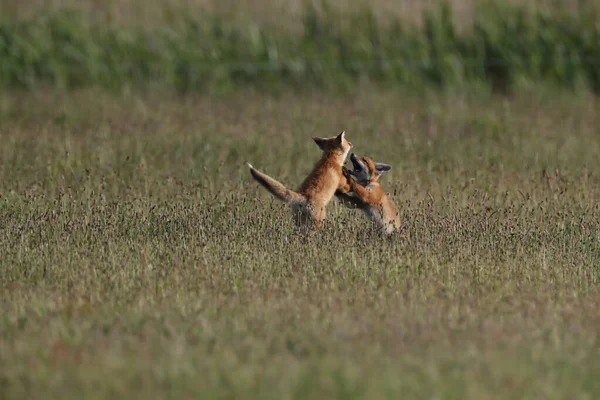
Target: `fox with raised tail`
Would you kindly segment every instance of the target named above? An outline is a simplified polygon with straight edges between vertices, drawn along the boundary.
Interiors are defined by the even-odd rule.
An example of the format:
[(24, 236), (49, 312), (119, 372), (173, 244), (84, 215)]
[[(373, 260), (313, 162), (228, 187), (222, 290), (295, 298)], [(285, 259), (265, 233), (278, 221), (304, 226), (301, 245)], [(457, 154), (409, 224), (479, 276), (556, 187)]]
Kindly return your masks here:
[(312, 171), (306, 178), (298, 190), (294, 191), (287, 188), (280, 182), (257, 170), (252, 165), (248, 164), (252, 177), (264, 187), (273, 195), (280, 200), (291, 205), (292, 213), (297, 227), (315, 231), (320, 227), (326, 215), (326, 207), (339, 187), (347, 187), (347, 179), (343, 173), (342, 167), (353, 144), (345, 139), (345, 132), (341, 132), (337, 137), (326, 138), (313, 137), (314, 142), (322, 149), (322, 157), (316, 164)]
[(400, 228), (401, 223), (398, 211), (392, 199), (388, 196), (379, 183), (379, 179), (381, 174), (391, 170), (391, 166), (383, 163), (378, 163), (367, 157), (358, 157), (352, 152), (350, 159), (353, 165), (354, 170), (342, 169), (347, 180), (343, 181), (336, 193), (336, 197), (349, 208), (358, 208), (362, 210), (370, 220), (371, 220), (386, 234), (390, 234)]

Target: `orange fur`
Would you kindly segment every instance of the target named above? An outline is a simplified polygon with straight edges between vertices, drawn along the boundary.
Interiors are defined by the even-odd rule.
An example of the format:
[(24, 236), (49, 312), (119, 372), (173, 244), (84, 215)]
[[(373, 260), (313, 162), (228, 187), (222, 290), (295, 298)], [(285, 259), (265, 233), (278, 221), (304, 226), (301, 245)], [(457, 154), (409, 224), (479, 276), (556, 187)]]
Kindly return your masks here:
[(308, 227), (314, 230), (319, 228), (326, 215), (326, 207), (344, 177), (342, 170), (342, 166), (349, 151), (353, 144), (345, 139), (345, 132), (341, 132), (338, 136), (330, 138), (312, 138), (323, 152), (321, 158), (303, 182), (297, 191), (292, 191), (279, 182), (249, 165), (250, 171), (253, 177), (270, 192), (279, 199), (290, 204), (296, 225), (304, 228)]
[[(355, 166), (355, 171), (343, 170), (346, 180), (342, 180), (336, 195), (339, 200), (349, 208), (360, 208), (366, 213), (368, 218), (372, 220), (387, 234), (389, 234), (400, 228), (401, 223), (398, 211), (392, 199), (388, 196), (379, 183), (379, 179), (381, 175), (380, 169), (384, 166), (386, 171), (392, 168), (387, 165), (375, 163), (373, 160), (367, 157), (356, 157), (352, 154), (352, 161)], [(359, 180), (357, 183), (353, 176)], [(361, 168), (363, 173), (358, 173)]]

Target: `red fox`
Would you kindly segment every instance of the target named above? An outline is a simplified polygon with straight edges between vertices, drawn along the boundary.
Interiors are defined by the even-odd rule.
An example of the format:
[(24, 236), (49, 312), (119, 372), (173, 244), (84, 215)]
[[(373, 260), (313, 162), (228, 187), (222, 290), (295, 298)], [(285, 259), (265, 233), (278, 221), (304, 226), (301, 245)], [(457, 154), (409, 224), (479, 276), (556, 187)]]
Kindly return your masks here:
[(353, 170), (343, 169), (343, 173), (346, 177), (346, 181), (341, 180), (341, 184), (336, 193), (336, 197), (349, 208), (357, 208), (362, 209), (370, 220), (374, 221), (377, 226), (386, 234), (390, 234), (400, 227), (400, 219), (398, 211), (393, 201), (384, 191), (378, 181), (381, 174), (390, 170), (392, 166), (382, 163), (376, 163), (372, 159), (365, 157), (356, 157), (352, 152), (350, 159), (354, 168)]
[(322, 156), (300, 187), (297, 192), (287, 188), (281, 183), (256, 169), (248, 163), (251, 175), (274, 196), (283, 202), (290, 203), (296, 226), (303, 228), (308, 228), (314, 231), (318, 229), (325, 218), (327, 205), (338, 188), (346, 179), (342, 171), (342, 167), (353, 144), (345, 139), (345, 132), (341, 132), (338, 136), (329, 138), (321, 138), (313, 137), (314, 142), (322, 149)]

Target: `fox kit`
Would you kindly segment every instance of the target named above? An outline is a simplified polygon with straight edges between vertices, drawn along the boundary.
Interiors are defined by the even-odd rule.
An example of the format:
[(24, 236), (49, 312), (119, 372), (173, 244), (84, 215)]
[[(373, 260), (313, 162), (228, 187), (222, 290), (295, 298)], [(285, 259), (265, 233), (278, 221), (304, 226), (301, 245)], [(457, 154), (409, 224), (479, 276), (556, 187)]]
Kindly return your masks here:
[(276, 180), (257, 170), (250, 164), (248, 164), (252, 177), (257, 181), (279, 200), (290, 204), (296, 225), (302, 228), (309, 228), (309, 230), (317, 230), (325, 218), (326, 213), (325, 208), (340, 185), (341, 181), (347, 182), (341, 169), (353, 144), (345, 139), (345, 132), (341, 132), (338, 136), (329, 138), (312, 138), (322, 150), (322, 156), (300, 187), (297, 191), (292, 191)]
[(336, 193), (336, 197), (349, 207), (362, 209), (370, 220), (374, 221), (379, 228), (386, 234), (390, 234), (400, 227), (400, 220), (397, 208), (392, 200), (384, 191), (378, 181), (381, 174), (391, 170), (391, 166), (381, 163), (376, 163), (372, 159), (365, 157), (357, 157), (352, 153), (350, 159), (353, 165), (354, 170), (348, 170), (344, 168), (345, 181), (342, 180), (339, 188)]

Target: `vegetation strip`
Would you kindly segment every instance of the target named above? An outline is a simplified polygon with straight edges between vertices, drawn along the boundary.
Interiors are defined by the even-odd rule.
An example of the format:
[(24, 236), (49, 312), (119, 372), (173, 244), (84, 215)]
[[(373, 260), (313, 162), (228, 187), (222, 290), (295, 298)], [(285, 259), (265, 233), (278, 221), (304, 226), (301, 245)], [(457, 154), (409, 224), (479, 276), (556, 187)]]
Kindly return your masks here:
[(449, 4), (442, 3), (437, 7), (425, 12), (421, 28), (396, 19), (383, 25), (370, 9), (344, 14), (326, 7), (305, 9), (302, 33), (283, 32), (275, 28), (237, 23), (216, 14), (199, 16), (182, 12), (173, 14), (173, 23), (148, 31), (138, 27), (96, 23), (83, 14), (64, 10), (41, 12), (26, 20), (0, 19), (0, 86), (7, 88), (32, 88), (38, 84), (63, 88), (94, 86), (113, 88), (159, 86), (184, 91), (222, 91), (244, 86), (267, 88), (285, 85), (348, 87), (363, 79), (392, 85), (413, 86), (427, 84), (440, 87), (469, 82), (492, 84), (494, 88), (504, 89), (524, 80), (543, 81), (569, 88), (585, 86), (597, 93), (600, 89), (600, 34), (596, 10), (582, 7), (575, 11), (546, 10), (526, 11), (523, 6), (487, 5), (476, 7), (471, 25), (459, 29)]

